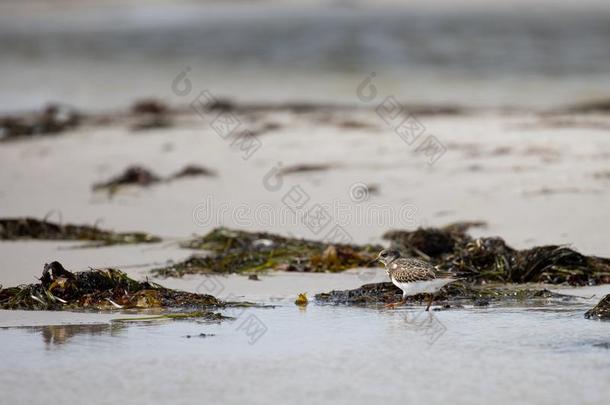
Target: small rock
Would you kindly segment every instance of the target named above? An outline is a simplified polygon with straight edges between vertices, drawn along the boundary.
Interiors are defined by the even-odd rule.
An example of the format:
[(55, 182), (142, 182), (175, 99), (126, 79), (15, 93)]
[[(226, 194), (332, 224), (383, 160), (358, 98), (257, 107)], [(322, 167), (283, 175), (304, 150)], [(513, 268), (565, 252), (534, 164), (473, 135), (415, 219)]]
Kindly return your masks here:
[(248, 279), (251, 280), (256, 281), (260, 281), (260, 279), (257, 274), (252, 274), (248, 276)]

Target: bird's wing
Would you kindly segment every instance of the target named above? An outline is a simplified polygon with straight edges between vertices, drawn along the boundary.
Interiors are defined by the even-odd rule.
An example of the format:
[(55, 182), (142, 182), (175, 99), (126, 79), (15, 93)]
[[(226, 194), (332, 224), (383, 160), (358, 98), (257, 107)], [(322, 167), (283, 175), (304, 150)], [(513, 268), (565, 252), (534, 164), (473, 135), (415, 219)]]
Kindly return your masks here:
[(435, 279), (434, 267), (433, 267), (428, 263), (419, 259), (401, 258), (393, 262), (390, 266), (392, 269), (392, 275), (395, 280), (402, 283), (421, 281), (426, 281)]

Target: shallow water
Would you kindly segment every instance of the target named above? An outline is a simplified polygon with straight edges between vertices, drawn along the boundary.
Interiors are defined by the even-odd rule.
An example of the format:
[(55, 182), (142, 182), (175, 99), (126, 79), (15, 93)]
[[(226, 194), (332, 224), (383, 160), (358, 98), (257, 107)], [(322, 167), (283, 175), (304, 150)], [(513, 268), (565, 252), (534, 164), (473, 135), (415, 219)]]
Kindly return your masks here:
[[(426, 315), (420, 307), (391, 310), (310, 305), (304, 310), (284, 301), (276, 309), (249, 309), (241, 313), (231, 313), (238, 319), (220, 324), (209, 324), (185, 321), (128, 324), (32, 327), (0, 330), (0, 382), (5, 403), (69, 403), (86, 397), (89, 403), (140, 403), (168, 401), (175, 403), (269, 403), (289, 400), (298, 403), (332, 400), (339, 403), (368, 403), (379, 400), (405, 403), (424, 402), (483, 403), (492, 398), (501, 403), (526, 400), (531, 403), (604, 403), (610, 393), (610, 351), (610, 324), (585, 320), (582, 314), (587, 305), (549, 310), (540, 307), (450, 310)], [(202, 332), (213, 336), (199, 337)]]

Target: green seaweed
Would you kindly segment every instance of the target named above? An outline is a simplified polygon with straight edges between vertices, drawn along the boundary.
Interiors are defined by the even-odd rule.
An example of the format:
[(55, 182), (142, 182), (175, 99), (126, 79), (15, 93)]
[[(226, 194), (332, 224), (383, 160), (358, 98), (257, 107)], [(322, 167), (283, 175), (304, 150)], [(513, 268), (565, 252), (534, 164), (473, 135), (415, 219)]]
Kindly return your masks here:
[(36, 239), (43, 240), (68, 240), (85, 241), (92, 242), (86, 247), (98, 247), (115, 245), (120, 244), (130, 244), (153, 243), (160, 242), (161, 238), (146, 233), (136, 232), (119, 233), (100, 229), (94, 226), (62, 224), (26, 217), (20, 218), (0, 218), (0, 240)]
[[(468, 228), (485, 225), (480, 222), (462, 222), (439, 228), (419, 228), (413, 231), (397, 230), (386, 232), (384, 238), (390, 240), (393, 248), (400, 250), (404, 256), (415, 256), (431, 262), (440, 271), (454, 274), (467, 279), (473, 283), (493, 282), (510, 283), (540, 282), (554, 284), (586, 285), (610, 282), (610, 259), (583, 255), (565, 246), (551, 245), (518, 250), (507, 245), (503, 239), (496, 237), (474, 238), (467, 234)], [(356, 267), (368, 267), (382, 246), (337, 244), (285, 237), (264, 232), (249, 232), (218, 228), (203, 236), (181, 243), (182, 248), (210, 251), (207, 256), (195, 255), (182, 262), (153, 270), (154, 274), (166, 277), (197, 273), (253, 273), (270, 270), (279, 270), (305, 272), (337, 272)]]
[[(507, 245), (503, 239), (496, 237), (474, 238), (467, 234), (468, 229), (474, 226), (484, 226), (482, 222), (462, 222), (439, 228), (419, 228), (413, 231), (397, 230), (386, 232), (383, 237), (391, 241), (392, 247), (401, 251), (403, 255), (419, 257), (432, 263), (441, 272), (451, 273), (478, 284), (485, 282), (517, 283), (540, 282), (554, 284), (584, 285), (610, 283), (610, 259), (583, 255), (566, 246), (551, 245), (518, 250)], [(284, 237), (270, 233), (237, 231), (219, 227), (204, 236), (181, 243), (182, 248), (210, 251), (208, 255), (195, 255), (182, 262), (153, 270), (154, 274), (167, 277), (179, 277), (186, 274), (201, 273), (253, 273), (271, 270), (279, 270), (303, 272), (337, 272), (356, 267), (371, 267), (370, 262), (382, 247), (371, 245), (338, 244)]]
[(73, 273), (65, 270), (59, 262), (54, 262), (45, 265), (42, 276), (39, 283), (18, 286), (4, 289), (0, 289), (0, 309), (56, 310), (87, 309), (98, 310), (149, 309), (153, 308), (168, 309), (182, 309), (195, 308), (200, 309), (225, 307), (227, 304), (210, 295), (185, 292), (166, 288), (158, 284), (147, 281), (139, 282), (130, 278), (120, 270), (109, 268)]
[(193, 256), (182, 262), (153, 270), (154, 275), (179, 277), (186, 274), (201, 273), (254, 273), (274, 269), (304, 272), (338, 272), (349, 268), (370, 266), (371, 261), (381, 248), (381, 246), (337, 244), (285, 237), (268, 233), (250, 232), (218, 228), (206, 235), (180, 244), (184, 248), (209, 251), (213, 253), (208, 256)]
[(120, 322), (124, 323), (139, 322), (146, 322), (162, 320), (175, 320), (196, 319), (210, 321), (216, 321), (230, 318), (217, 313), (206, 311), (192, 311), (194, 312), (173, 313), (163, 314), (154, 316), (134, 317), (116, 318), (111, 320), (114, 322)]
[[(549, 301), (574, 301), (576, 297), (555, 293), (547, 289), (537, 287), (511, 284), (484, 285), (474, 285), (464, 280), (453, 283), (442, 289), (435, 297), (435, 301), (456, 305), (469, 304), (477, 306), (485, 306), (495, 304), (505, 304), (510, 302)], [(354, 305), (359, 306), (388, 304), (400, 301), (402, 297), (402, 291), (390, 282), (384, 282), (364, 285), (356, 289), (332, 291), (327, 293), (320, 293), (315, 296), (316, 302), (322, 304), (347, 305)], [(424, 294), (407, 297), (406, 302), (412, 304), (421, 303), (425, 298)]]
[(476, 283), (493, 281), (507, 283), (519, 283), (538, 282), (556, 284), (584, 285), (610, 283), (610, 259), (583, 255), (566, 246), (553, 245), (541, 246), (523, 250), (517, 250), (507, 245), (503, 239), (496, 237), (473, 238), (465, 232), (472, 226), (480, 226), (480, 223), (459, 223), (440, 228), (422, 228), (412, 231), (391, 231), (384, 234), (384, 238), (392, 241), (392, 247), (397, 249), (407, 256), (421, 257), (429, 261), (441, 271), (448, 272), (464, 277)]
[(0, 141), (28, 138), (29, 137), (51, 135), (58, 134), (68, 130), (76, 128), (82, 124), (84, 116), (79, 112), (65, 105), (57, 104), (49, 104), (41, 110), (17, 115), (0, 116)]

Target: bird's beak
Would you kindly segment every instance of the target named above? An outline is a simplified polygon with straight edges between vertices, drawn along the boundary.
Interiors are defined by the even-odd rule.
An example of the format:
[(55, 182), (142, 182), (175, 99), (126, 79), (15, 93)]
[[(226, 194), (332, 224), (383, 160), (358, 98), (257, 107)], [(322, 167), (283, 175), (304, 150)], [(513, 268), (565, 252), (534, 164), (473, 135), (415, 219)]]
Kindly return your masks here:
[(375, 263), (379, 262), (379, 258), (376, 258), (367, 263), (367, 266), (369, 266)]

